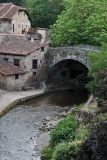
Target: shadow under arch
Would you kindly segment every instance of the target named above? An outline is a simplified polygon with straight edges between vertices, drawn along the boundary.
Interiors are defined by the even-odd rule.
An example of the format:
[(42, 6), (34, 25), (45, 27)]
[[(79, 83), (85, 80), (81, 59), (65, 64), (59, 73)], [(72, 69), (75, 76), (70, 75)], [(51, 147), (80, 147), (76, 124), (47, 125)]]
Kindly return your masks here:
[(49, 73), (45, 82), (46, 86), (51, 87), (49, 88), (53, 88), (65, 85), (72, 86), (72, 87), (75, 86), (80, 85), (79, 82), (80, 78), (82, 81), (82, 79), (86, 80), (88, 76), (87, 76), (89, 69), (89, 67), (82, 63), (76, 60), (72, 59), (65, 59), (63, 60), (62, 60), (57, 63), (55, 63), (55, 65), (51, 68)]

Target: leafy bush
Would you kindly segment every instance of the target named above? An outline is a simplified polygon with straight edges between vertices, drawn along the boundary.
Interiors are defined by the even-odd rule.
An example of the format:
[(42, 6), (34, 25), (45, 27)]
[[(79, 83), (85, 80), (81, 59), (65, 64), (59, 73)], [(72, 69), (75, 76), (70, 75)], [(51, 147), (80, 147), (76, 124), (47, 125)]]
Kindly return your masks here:
[(71, 144), (73, 143), (69, 144), (65, 143), (61, 143), (56, 147), (56, 151), (55, 149), (53, 156), (53, 160), (72, 160), (70, 159), (75, 160), (76, 160), (76, 156), (78, 148), (78, 144)]
[(99, 82), (106, 76), (103, 74), (102, 75), (102, 71), (106, 69), (107, 67), (106, 58), (107, 60), (107, 47), (105, 51), (104, 43), (102, 47), (102, 48), (99, 52), (95, 53), (96, 52), (92, 53), (89, 53), (88, 55), (88, 59), (90, 63), (90, 67), (89, 74), (91, 76), (93, 76), (93, 80), (86, 85), (86, 88), (92, 93), (96, 93), (94, 92), (99, 91), (99, 84), (98, 86)]
[(107, 123), (103, 121), (102, 121), (96, 125), (94, 123), (94, 125), (91, 129), (91, 133), (88, 138), (82, 145), (80, 151), (78, 152), (78, 156), (77, 160), (107, 160)]
[(77, 120), (76, 120), (74, 115), (68, 115), (66, 118), (59, 122), (55, 128), (51, 131), (50, 136), (51, 137), (50, 142), (51, 147), (53, 147), (57, 145), (59, 143), (66, 141), (72, 141), (75, 137), (75, 131), (78, 126)]

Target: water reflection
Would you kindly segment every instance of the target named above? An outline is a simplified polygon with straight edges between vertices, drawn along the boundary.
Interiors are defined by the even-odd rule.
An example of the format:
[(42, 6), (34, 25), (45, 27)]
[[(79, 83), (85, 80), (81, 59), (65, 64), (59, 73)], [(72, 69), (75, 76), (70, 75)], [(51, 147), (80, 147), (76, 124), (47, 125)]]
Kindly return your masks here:
[(85, 89), (73, 89), (75, 90), (64, 91), (60, 91), (55, 93), (54, 91), (54, 93), (50, 93), (44, 96), (40, 97), (37, 98), (23, 103), (24, 105), (28, 105), (37, 106), (37, 104), (39, 105), (44, 104), (48, 104), (60, 106), (62, 107), (67, 106), (78, 105), (82, 103), (86, 102), (86, 101), (88, 98), (88, 91)]

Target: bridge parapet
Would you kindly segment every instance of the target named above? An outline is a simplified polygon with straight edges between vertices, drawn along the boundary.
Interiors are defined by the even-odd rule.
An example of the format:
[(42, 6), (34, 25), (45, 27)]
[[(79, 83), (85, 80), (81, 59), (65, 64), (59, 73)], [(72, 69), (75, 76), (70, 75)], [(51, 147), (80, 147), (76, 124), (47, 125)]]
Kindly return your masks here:
[(67, 47), (63, 47), (49, 48), (47, 55), (48, 54), (47, 58), (48, 56), (48, 63), (50, 67), (52, 67), (59, 62), (63, 60), (65, 60), (70, 59), (75, 60), (83, 64), (89, 69), (89, 63), (87, 59), (87, 54), (90, 52), (98, 52), (99, 50), (99, 48), (92, 46), (71, 46)]

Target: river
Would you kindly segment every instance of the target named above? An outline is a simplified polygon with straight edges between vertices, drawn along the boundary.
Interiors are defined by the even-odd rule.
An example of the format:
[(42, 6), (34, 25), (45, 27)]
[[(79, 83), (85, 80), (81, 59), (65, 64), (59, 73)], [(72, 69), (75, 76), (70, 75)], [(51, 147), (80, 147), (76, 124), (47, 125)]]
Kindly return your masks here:
[(39, 128), (40, 127), (44, 117), (52, 117), (56, 115), (60, 114), (63, 109), (62, 107), (68, 106), (71, 107), (75, 104), (76, 105), (86, 102), (88, 98), (88, 94), (87, 92), (82, 90), (78, 91), (73, 90), (71, 91), (66, 91), (54, 93), (47, 94), (43, 96), (37, 98), (23, 103), (17, 106), (16, 106), (12, 109), (6, 114), (2, 117), (0, 119), (0, 160), (40, 160), (40, 156), (38, 154), (36, 150), (37, 145), (37, 141), (39, 133), (40, 133)]

